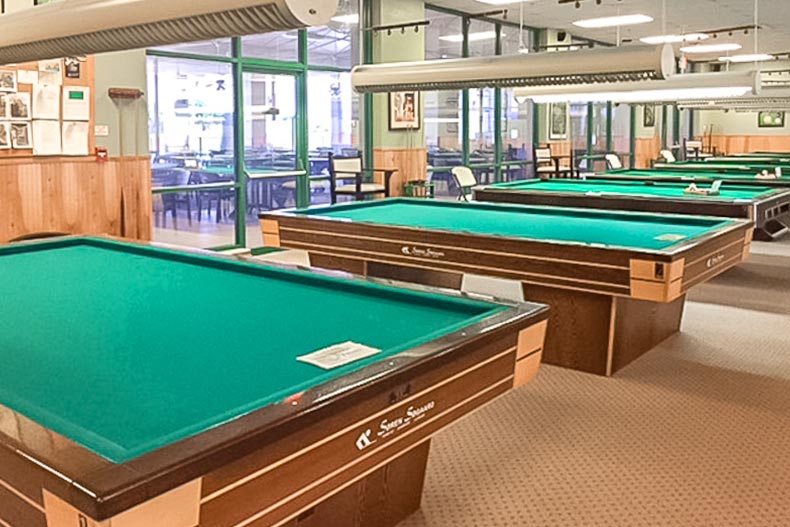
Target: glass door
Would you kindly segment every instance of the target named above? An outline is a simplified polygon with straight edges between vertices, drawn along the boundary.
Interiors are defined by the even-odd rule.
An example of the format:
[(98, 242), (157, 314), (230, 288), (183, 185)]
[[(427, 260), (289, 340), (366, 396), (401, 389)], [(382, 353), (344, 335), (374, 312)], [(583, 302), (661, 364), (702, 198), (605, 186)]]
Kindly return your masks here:
[(244, 161), (246, 180), (246, 201), (248, 245), (262, 245), (257, 219), (260, 212), (297, 206), (297, 193), (300, 187), (299, 179), (306, 176), (302, 161), (304, 147), (300, 137), (298, 93), (298, 75), (245, 69), (243, 76), (243, 117)]

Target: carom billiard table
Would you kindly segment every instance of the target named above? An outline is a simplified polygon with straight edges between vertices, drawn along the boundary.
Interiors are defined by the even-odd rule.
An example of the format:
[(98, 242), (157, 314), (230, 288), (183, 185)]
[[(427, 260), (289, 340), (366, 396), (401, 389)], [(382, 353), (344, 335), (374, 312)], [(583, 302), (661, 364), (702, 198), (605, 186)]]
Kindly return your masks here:
[(723, 156), (717, 156), (704, 159), (706, 162), (717, 163), (744, 163), (749, 164), (753, 163), (772, 164), (776, 163), (781, 164), (790, 164), (790, 154), (784, 153), (776, 153), (772, 154), (766, 153), (746, 153)]
[(684, 161), (686, 162), (664, 163), (655, 163), (653, 168), (660, 170), (669, 170), (691, 172), (711, 172), (729, 174), (743, 174), (749, 176), (753, 176), (763, 172), (774, 173), (778, 167), (784, 173), (790, 172), (790, 165), (776, 163), (738, 162), (727, 161), (719, 162), (697, 161)]
[[(637, 181), (591, 181), (554, 179), (556, 180), (531, 180), (497, 184), (485, 187), (478, 187), (475, 191), (475, 199), (479, 201), (533, 205), (548, 205), (570, 207), (732, 217), (752, 220), (755, 225), (755, 238), (770, 241), (787, 233), (790, 229), (790, 190), (753, 186), (723, 186), (716, 195), (704, 195), (688, 193), (689, 183)], [(701, 189), (711, 185), (700, 185)]]
[[(0, 515), (2, 527), (78, 527), (371, 526), (392, 526), (418, 507), (431, 435), (529, 378), (537, 372), (548, 310), (542, 305), (504, 305), (427, 290), (406, 289), (329, 273), (265, 266), (248, 261), (95, 238), (62, 238), (0, 247)], [(328, 355), (337, 361), (330, 370), (310, 364), (302, 356), (337, 345)], [(361, 357), (353, 354), (368, 349), (378, 353)]]
[(523, 298), (551, 305), (552, 313), (543, 356), (544, 362), (609, 376), (679, 330), (686, 291), (740, 263), (748, 254), (754, 230), (750, 221), (700, 216), (685, 216), (499, 204), (445, 202), (421, 200), (393, 199), (260, 214), (264, 243), (268, 246), (307, 250), (314, 266), (457, 289), (469, 283), (469, 274), (511, 280), (510, 291), (523, 292)]
[(782, 178), (756, 178), (757, 171), (745, 171), (687, 170), (668, 168), (654, 168), (652, 169), (623, 169), (587, 174), (583, 178), (587, 180), (606, 180), (621, 181), (625, 180), (638, 181), (689, 182), (697, 182), (705, 184), (709, 184), (717, 180), (721, 180), (725, 186), (733, 185), (744, 186), (755, 186), (777, 188), (790, 188), (790, 172), (783, 173)]

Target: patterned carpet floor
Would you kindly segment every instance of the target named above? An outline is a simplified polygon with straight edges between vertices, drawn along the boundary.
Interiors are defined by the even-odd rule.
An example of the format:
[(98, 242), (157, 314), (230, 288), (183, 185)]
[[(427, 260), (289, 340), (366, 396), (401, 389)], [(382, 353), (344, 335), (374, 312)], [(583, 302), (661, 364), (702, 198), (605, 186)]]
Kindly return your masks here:
[(422, 508), (399, 527), (580, 527), (790, 527), (790, 241), (768, 245), (756, 244), (753, 260), (694, 292), (688, 303), (682, 331), (610, 379), (545, 366), (535, 382), (503, 397), (440, 434), (433, 444)]

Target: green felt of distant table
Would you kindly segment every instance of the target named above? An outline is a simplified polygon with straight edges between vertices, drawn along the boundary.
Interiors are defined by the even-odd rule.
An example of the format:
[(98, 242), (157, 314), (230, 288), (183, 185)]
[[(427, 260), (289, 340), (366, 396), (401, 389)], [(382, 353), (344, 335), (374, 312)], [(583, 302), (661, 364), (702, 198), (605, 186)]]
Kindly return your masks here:
[(732, 184), (737, 185), (754, 185), (766, 187), (790, 187), (790, 172), (784, 172), (781, 178), (757, 178), (758, 171), (726, 170), (721, 171), (711, 170), (684, 170), (679, 167), (675, 169), (658, 168), (654, 169), (629, 169), (615, 170), (593, 174), (586, 176), (587, 180), (646, 180), (671, 182), (672, 181), (697, 181), (710, 182), (721, 179), (727, 187)]
[(656, 168), (664, 170), (698, 171), (707, 172), (740, 173), (749, 173), (756, 174), (763, 171), (774, 172), (777, 168), (781, 168), (783, 172), (790, 172), (790, 164), (775, 162), (753, 162), (742, 160), (717, 160), (715, 162), (709, 161), (689, 161), (670, 163), (661, 163), (656, 165)]
[(323, 216), (356, 222), (507, 237), (524, 238), (538, 240), (650, 250), (663, 250), (683, 241), (702, 236), (727, 226), (731, 221), (725, 219), (569, 209), (565, 208), (511, 206), (498, 204), (434, 202), (394, 199), (390, 200), (307, 210), (304, 214), (315, 217)]
[[(306, 389), (336, 379), (415, 346), (460, 329), (507, 308), (493, 304), (415, 291), (401, 291), (365, 282), (338, 279), (150, 247), (89, 238), (70, 238), (49, 242), (0, 248), (0, 403), (117, 464), (227, 422)], [(350, 340), (383, 350), (379, 355), (328, 372), (297, 360), (299, 356)]]
[(777, 191), (768, 187), (759, 187), (733, 186), (723, 187), (716, 195), (702, 195), (688, 192), (689, 183), (649, 183), (638, 181), (610, 181), (554, 180), (530, 180), (492, 185), (488, 188), (506, 191), (520, 191), (600, 195), (617, 195), (663, 199), (674, 199), (681, 198), (690, 200), (711, 201), (750, 201), (766, 197)]

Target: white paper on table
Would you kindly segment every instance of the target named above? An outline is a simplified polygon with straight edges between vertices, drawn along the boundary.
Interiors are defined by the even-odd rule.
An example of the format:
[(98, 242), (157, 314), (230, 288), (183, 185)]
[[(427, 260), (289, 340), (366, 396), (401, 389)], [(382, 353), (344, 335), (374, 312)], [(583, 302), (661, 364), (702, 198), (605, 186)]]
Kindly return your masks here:
[(32, 108), (33, 119), (56, 120), (60, 120), (60, 95), (61, 87), (57, 85), (34, 84), (33, 87), (33, 110)]
[(61, 127), (59, 121), (39, 120), (33, 122), (33, 137), (34, 155), (38, 156), (59, 155), (62, 153), (61, 142)]
[(17, 70), (17, 80), (18, 84), (39, 84), (39, 72), (32, 70)]
[(62, 85), (63, 81), (62, 80), (63, 75), (62, 72), (62, 59), (56, 59), (54, 60), (38, 61), (39, 77), (38, 81), (43, 84)]
[(63, 121), (90, 121), (90, 88), (81, 86), (67, 86), (63, 88)]
[(63, 122), (62, 129), (62, 149), (63, 155), (70, 156), (87, 156), (89, 153), (89, 123), (85, 122), (75, 122)]

